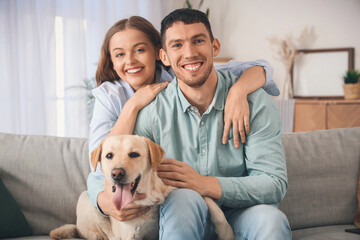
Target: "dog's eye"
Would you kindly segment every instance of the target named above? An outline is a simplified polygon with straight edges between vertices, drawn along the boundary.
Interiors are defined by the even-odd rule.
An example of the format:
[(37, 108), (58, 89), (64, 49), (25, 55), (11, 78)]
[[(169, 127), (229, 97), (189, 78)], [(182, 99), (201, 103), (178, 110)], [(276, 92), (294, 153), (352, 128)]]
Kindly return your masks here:
[(135, 158), (141, 156), (139, 154), (135, 152), (132, 152), (127, 155), (131, 158)]
[(112, 159), (113, 157), (113, 153), (108, 153), (106, 156), (107, 159)]

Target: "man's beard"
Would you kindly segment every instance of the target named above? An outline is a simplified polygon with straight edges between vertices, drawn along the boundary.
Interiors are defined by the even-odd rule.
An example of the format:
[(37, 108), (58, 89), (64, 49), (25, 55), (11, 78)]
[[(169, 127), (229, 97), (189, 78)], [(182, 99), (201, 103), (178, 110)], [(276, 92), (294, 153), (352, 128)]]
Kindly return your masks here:
[(176, 75), (177, 79), (183, 82), (190, 87), (194, 88), (198, 88), (202, 86), (207, 80), (212, 70), (212, 64), (210, 64), (206, 70), (201, 76), (191, 77), (184, 76), (183, 74), (176, 71), (174, 71), (175, 75)]

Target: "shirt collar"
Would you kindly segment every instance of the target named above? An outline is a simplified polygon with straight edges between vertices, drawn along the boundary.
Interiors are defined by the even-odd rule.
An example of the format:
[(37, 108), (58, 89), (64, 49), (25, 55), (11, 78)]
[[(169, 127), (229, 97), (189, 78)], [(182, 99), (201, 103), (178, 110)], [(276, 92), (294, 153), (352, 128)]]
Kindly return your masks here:
[[(225, 99), (225, 85), (224, 80), (222, 75), (217, 71), (217, 85), (213, 100), (210, 105), (208, 109), (212, 109), (210, 108), (213, 107), (217, 110), (222, 110), (224, 109)], [(191, 107), (191, 105), (185, 97), (179, 87), (177, 77), (173, 80), (177, 82), (176, 83), (177, 92), (182, 108), (183, 112), (184, 112), (188, 111), (186, 110)]]
[(217, 80), (218, 78), (216, 90), (214, 96), (214, 98), (211, 104), (210, 105), (214, 107), (214, 108), (218, 110), (222, 110), (224, 109), (225, 101), (225, 93), (226, 91), (224, 78), (222, 74), (219, 74), (221, 73), (217, 71)]
[(187, 100), (183, 94), (180, 88), (179, 89), (178, 80), (176, 76), (174, 79), (174, 80), (176, 84), (177, 94), (181, 104), (183, 112), (186, 112), (189, 107), (191, 107), (191, 105)]

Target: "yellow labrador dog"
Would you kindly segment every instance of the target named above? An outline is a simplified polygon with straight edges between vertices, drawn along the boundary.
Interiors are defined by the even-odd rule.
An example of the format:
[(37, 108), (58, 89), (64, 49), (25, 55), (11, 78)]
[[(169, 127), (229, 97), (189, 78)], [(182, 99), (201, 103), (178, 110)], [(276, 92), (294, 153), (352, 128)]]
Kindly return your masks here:
[[(92, 240), (107, 239), (135, 240), (141, 239), (154, 240), (159, 238), (159, 220), (158, 209), (170, 192), (176, 188), (165, 185), (157, 175), (156, 170), (163, 158), (164, 154), (163, 150), (159, 145), (144, 137), (133, 135), (120, 135), (114, 136), (106, 137), (97, 149), (92, 152), (91, 157), (91, 163), (95, 171), (99, 161), (100, 162), (102, 171), (106, 179), (113, 184), (113, 201), (117, 206), (120, 209), (133, 201), (137, 192), (146, 194), (146, 198), (134, 202), (137, 204), (145, 206), (151, 206), (150, 210), (142, 216), (129, 221), (121, 222), (111, 217), (107, 218), (102, 216), (95, 207), (91, 204), (86, 191), (81, 194), (78, 201), (76, 213), (77, 217), (76, 225), (72, 224), (68, 224), (55, 229), (50, 232), (50, 236), (54, 239), (60, 239), (78, 237)], [(203, 197), (207, 205), (219, 239), (230, 240), (234, 239), (234, 234), (223, 213), (216, 203), (208, 197)]]

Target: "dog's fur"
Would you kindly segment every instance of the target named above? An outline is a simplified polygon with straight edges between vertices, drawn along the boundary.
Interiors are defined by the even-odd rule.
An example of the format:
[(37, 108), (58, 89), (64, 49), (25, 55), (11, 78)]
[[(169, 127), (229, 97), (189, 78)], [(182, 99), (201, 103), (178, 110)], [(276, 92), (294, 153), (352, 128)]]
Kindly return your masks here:
[[(81, 194), (78, 201), (76, 213), (77, 217), (76, 225), (68, 224), (50, 231), (50, 236), (55, 239), (60, 239), (78, 237), (92, 240), (105, 239), (119, 239), (123, 240), (138, 239), (158, 239), (159, 235), (159, 219), (158, 212), (159, 204), (162, 204), (169, 193), (176, 188), (165, 185), (157, 175), (156, 170), (163, 158), (164, 154), (163, 150), (159, 145), (144, 137), (132, 135), (121, 135), (117, 136), (106, 137), (97, 149), (92, 152), (91, 157), (91, 162), (95, 172), (98, 162), (100, 161), (102, 171), (106, 179), (115, 185), (132, 183), (140, 176), (136, 190), (133, 194), (134, 198), (137, 192), (146, 194), (146, 198), (134, 202), (137, 204), (152, 207), (149, 211), (141, 217), (125, 222), (121, 222), (111, 217), (107, 218), (102, 216), (95, 207), (91, 205), (86, 191)], [(219, 239), (229, 240), (234, 238), (233, 232), (223, 213), (215, 202), (211, 198), (203, 197), (210, 211), (211, 218), (214, 223)], [(122, 169), (121, 179), (117, 179), (112, 176), (114, 170)]]

